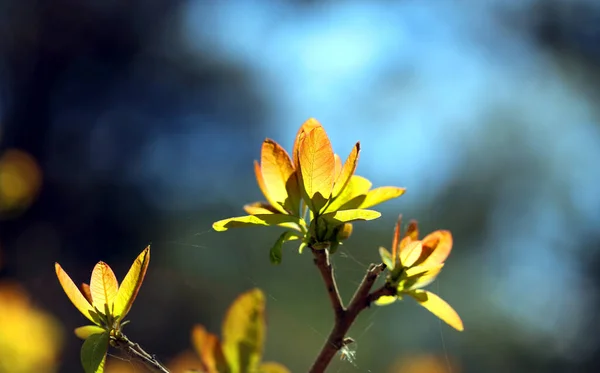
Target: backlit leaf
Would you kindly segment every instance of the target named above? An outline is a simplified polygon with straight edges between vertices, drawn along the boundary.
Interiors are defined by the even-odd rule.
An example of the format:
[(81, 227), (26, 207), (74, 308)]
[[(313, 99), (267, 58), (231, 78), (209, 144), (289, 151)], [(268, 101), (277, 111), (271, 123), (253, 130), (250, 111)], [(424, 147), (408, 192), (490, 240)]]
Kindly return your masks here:
[(281, 213), (286, 213), (285, 209), (272, 197), (270, 193), (262, 172), (261, 167), (257, 161), (254, 161), (254, 165), (255, 175), (258, 184), (263, 194), (271, 206), (276, 209)]
[(274, 362), (265, 362), (260, 365), (259, 369), (259, 373), (291, 373), (291, 371), (287, 368), (281, 364)]
[(371, 220), (379, 218), (382, 214), (380, 212), (372, 210), (358, 209), (354, 209), (350, 210), (344, 210), (326, 213), (320, 217), (324, 219), (329, 223), (334, 224), (359, 220)]
[(394, 262), (394, 261), (390, 252), (381, 246), (379, 249), (380, 256), (382, 260), (383, 264), (385, 264), (387, 268), (391, 270), (395, 267)]
[(401, 227), (402, 215), (400, 214), (395, 225), (392, 243), (392, 256), (395, 263), (397, 256), (399, 248), (400, 233)]
[(330, 202), (324, 212), (330, 212), (345, 209), (353, 209), (358, 208), (364, 199), (372, 184), (368, 179), (357, 175), (352, 175), (346, 186), (337, 197)]
[(75, 333), (77, 337), (85, 340), (86, 339), (90, 336), (94, 334), (100, 334), (105, 332), (106, 330), (103, 328), (99, 326), (95, 325), (87, 325), (85, 326), (79, 327), (75, 329)]
[(251, 215), (268, 214), (275, 214), (280, 212), (272, 206), (267, 202), (255, 202), (253, 203), (244, 205), (243, 207), (246, 212)]
[(263, 292), (259, 289), (253, 289), (239, 296), (229, 308), (223, 324), (223, 350), (231, 369), (233, 373), (246, 373), (253, 372), (258, 368), (262, 355), (265, 333), (265, 322), (264, 318), (265, 302), (265, 298)]
[(400, 261), (403, 267), (411, 267), (419, 258), (422, 252), (422, 243), (419, 241), (414, 241), (410, 243), (400, 251)]
[(300, 168), (304, 190), (310, 200), (311, 210), (317, 214), (330, 198), (334, 182), (335, 172), (335, 163), (333, 150), (329, 139), (325, 131), (322, 127), (316, 127), (309, 132), (300, 144), (299, 155)]
[(369, 191), (359, 207), (362, 208), (366, 208), (371, 207), (389, 200), (396, 198), (400, 196), (405, 193), (405, 188), (394, 187), (390, 186), (384, 186)]
[(424, 290), (416, 290), (409, 294), (422, 306), (429, 310), (432, 313), (452, 327), (459, 331), (463, 331), (464, 329), (463, 323), (461, 319), (454, 309), (445, 301), (435, 294)]
[(437, 277), (445, 264), (436, 264), (438, 265), (424, 266), (419, 266), (407, 269), (406, 272), (407, 279), (405, 283), (406, 290), (411, 290), (425, 287), (432, 283)]
[(90, 312), (93, 312), (93, 308), (66, 272), (62, 268), (58, 263), (55, 263), (55, 270), (59, 281), (63, 289), (68, 297), (78, 310), (86, 317), (91, 321), (95, 322)]
[(270, 260), (272, 264), (280, 264), (282, 260), (282, 250), (283, 244), (287, 241), (293, 240), (302, 238), (294, 232), (290, 231), (286, 231), (281, 234), (271, 249), (269, 254)]
[(286, 184), (294, 172), (294, 168), (287, 152), (277, 143), (270, 139), (266, 139), (263, 143), (261, 153), (261, 168), (263, 179), (271, 199), (283, 205), (288, 198), (288, 194)]
[(257, 215), (250, 215), (238, 217), (234, 217), (218, 221), (212, 224), (215, 231), (226, 231), (227, 229), (251, 226), (272, 226), (281, 225), (284, 223), (292, 223), (297, 226), (300, 225), (300, 218), (295, 216), (282, 214), (261, 214)]
[(84, 369), (85, 373), (103, 373), (109, 344), (109, 334), (107, 332), (100, 334), (91, 334), (84, 342), (81, 349), (81, 362)]
[(413, 240), (418, 240), (419, 234), (418, 224), (416, 220), (411, 220), (407, 229), (405, 233), (405, 236), (409, 237)]
[(339, 173), (336, 173), (336, 177), (335, 182), (332, 193), (332, 197), (335, 197), (341, 193), (341, 192), (347, 185), (355, 171), (357, 166), (360, 150), (360, 144), (358, 141), (353, 148), (351, 152)]
[(208, 332), (202, 325), (195, 325), (192, 331), (192, 343), (200, 357), (205, 373), (229, 373), (230, 371), (223, 352), (220, 342), (217, 336)]
[(336, 153), (334, 153), (335, 169), (335, 173), (334, 180), (337, 180), (342, 170), (342, 166), (343, 166), (340, 156)]
[(373, 303), (378, 306), (383, 306), (388, 305), (393, 303), (398, 299), (396, 298), (398, 297), (394, 296), (385, 295), (380, 297)]
[(423, 243), (422, 265), (436, 264), (443, 263), (447, 258), (451, 252), (453, 241), (451, 232), (446, 230), (438, 230), (424, 237), (422, 241)]
[(150, 246), (147, 246), (138, 256), (135, 260), (119, 288), (114, 305), (114, 315), (123, 318), (127, 315), (136, 297), (144, 279), (150, 259)]
[(304, 122), (297, 132), (293, 146), (292, 157), (293, 163), (297, 169), (299, 164), (298, 160), (300, 140), (313, 129), (317, 127), (322, 127), (320, 123), (314, 118), (310, 118)]
[(110, 310), (118, 290), (118, 283), (115, 275), (111, 268), (105, 263), (101, 261), (95, 265), (92, 274), (90, 284), (90, 291), (94, 307), (102, 312), (105, 310), (105, 305), (108, 305)]

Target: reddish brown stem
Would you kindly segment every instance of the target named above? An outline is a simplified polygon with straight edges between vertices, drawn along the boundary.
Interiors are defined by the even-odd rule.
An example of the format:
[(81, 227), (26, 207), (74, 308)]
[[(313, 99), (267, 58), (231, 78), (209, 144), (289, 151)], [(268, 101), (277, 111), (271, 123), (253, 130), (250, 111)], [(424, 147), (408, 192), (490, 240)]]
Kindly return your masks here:
[(360, 312), (369, 307), (371, 303), (382, 295), (389, 295), (393, 293), (393, 289), (387, 288), (385, 285), (371, 294), (370, 291), (374, 283), (385, 268), (384, 264), (375, 265), (371, 264), (351, 300), (347, 308), (343, 306), (329, 259), (329, 254), (327, 250), (318, 250), (312, 249), (316, 264), (324, 280), (335, 315), (335, 324), (320, 352), (317, 358), (310, 369), (308, 373), (323, 373), (326, 369), (337, 352), (346, 345), (354, 341), (350, 338), (346, 338), (346, 334), (356, 319)]

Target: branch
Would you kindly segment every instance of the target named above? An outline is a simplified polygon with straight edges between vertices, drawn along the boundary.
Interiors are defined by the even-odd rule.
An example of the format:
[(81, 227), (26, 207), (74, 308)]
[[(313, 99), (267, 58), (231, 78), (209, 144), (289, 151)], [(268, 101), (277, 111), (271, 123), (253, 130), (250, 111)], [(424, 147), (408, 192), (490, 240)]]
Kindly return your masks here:
[(336, 315), (335, 324), (319, 354), (308, 373), (323, 373), (337, 352), (345, 346), (353, 342), (352, 338), (346, 338), (347, 333), (361, 311), (370, 306), (371, 302), (375, 300), (375, 296), (384, 295), (389, 289), (384, 291), (379, 289), (371, 295), (369, 293), (374, 283), (382, 272), (386, 268), (384, 264), (371, 264), (368, 269), (364, 277), (351, 300), (347, 309), (343, 307), (337, 286), (329, 260), (329, 254), (327, 250), (319, 250), (311, 249), (315, 258), (315, 263), (319, 269), (324, 280)]
[(335, 279), (333, 267), (331, 265), (329, 257), (329, 251), (326, 249), (315, 249), (311, 247), (312, 252), (314, 256), (314, 263), (318, 268), (325, 283), (335, 316), (336, 322), (341, 318), (345, 311)]
[(155, 372), (166, 373), (170, 373), (170, 371), (164, 366), (152, 355), (143, 350), (140, 345), (129, 340), (124, 334), (119, 334), (113, 338), (114, 346), (115, 347), (123, 351), (130, 356), (136, 358), (146, 365), (150, 369)]

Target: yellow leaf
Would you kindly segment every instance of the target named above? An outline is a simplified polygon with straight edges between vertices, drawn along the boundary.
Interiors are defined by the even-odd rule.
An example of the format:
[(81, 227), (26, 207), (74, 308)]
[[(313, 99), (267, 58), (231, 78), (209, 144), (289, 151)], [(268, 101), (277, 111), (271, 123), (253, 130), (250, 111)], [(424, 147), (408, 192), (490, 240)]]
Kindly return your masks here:
[(274, 362), (265, 362), (260, 365), (259, 370), (260, 373), (291, 373), (290, 370), (281, 364)]
[(327, 212), (335, 211), (345, 209), (353, 209), (358, 208), (364, 199), (372, 184), (368, 179), (357, 175), (352, 175), (348, 183), (344, 189), (342, 189), (341, 193), (330, 202), (325, 210)]
[(423, 288), (427, 286), (433, 282), (437, 277), (445, 264), (435, 264), (430, 266), (418, 266), (407, 269), (405, 272), (406, 279), (401, 285), (404, 289), (402, 290), (411, 290), (416, 289)]
[(330, 223), (335, 224), (354, 221), (359, 220), (373, 220), (378, 218), (382, 215), (378, 211), (361, 209), (352, 209), (350, 210), (342, 210), (323, 214), (321, 217)]
[(203, 366), (203, 370), (207, 373), (225, 373), (229, 372), (229, 368), (225, 359), (220, 342), (217, 336), (208, 332), (202, 325), (195, 325), (192, 331), (192, 343), (200, 357)]
[(59, 281), (63, 289), (68, 297), (78, 310), (86, 317), (91, 321), (94, 322), (90, 312), (94, 312), (92, 307), (78, 288), (66, 272), (62, 268), (58, 263), (55, 263), (55, 270)]
[(338, 180), (340, 174), (342, 170), (342, 162), (340, 156), (336, 153), (334, 153), (335, 169), (335, 175), (334, 180)]
[(380, 297), (373, 303), (378, 306), (383, 306), (388, 305), (393, 303), (397, 300), (397, 296), (391, 296), (385, 295)]
[(409, 294), (422, 306), (452, 327), (459, 331), (463, 331), (464, 327), (461, 319), (454, 309), (445, 301), (435, 294), (424, 290), (415, 290)]
[(267, 202), (255, 202), (253, 203), (244, 205), (243, 207), (246, 212), (251, 215), (268, 214), (275, 214), (279, 213), (279, 211), (273, 207)]
[(88, 325), (80, 327), (79, 327), (75, 329), (75, 333), (78, 338), (86, 340), (90, 335), (95, 334), (100, 334), (105, 332), (106, 330), (103, 328), (96, 325)]
[(421, 265), (439, 264), (445, 262), (451, 251), (453, 243), (451, 232), (446, 230), (439, 230), (430, 234), (423, 238), (423, 253), (421, 259)]
[(357, 166), (360, 150), (360, 144), (358, 141), (353, 148), (351, 152), (343, 166), (340, 172), (336, 172), (336, 177), (335, 182), (332, 193), (332, 197), (334, 198), (341, 193), (341, 192), (347, 185), (355, 171)]
[(403, 267), (411, 267), (419, 258), (421, 254), (422, 250), (422, 243), (419, 241), (413, 241), (404, 247), (400, 252), (400, 261)]
[(147, 246), (138, 256), (131, 267), (118, 290), (114, 304), (114, 315), (122, 319), (127, 315), (136, 297), (144, 279), (150, 259), (150, 246)]
[(118, 283), (115, 275), (111, 268), (106, 263), (102, 262), (97, 263), (93, 270), (90, 283), (90, 289), (92, 300), (92, 305), (101, 312), (105, 313), (105, 305), (108, 305), (109, 309), (110, 310), (118, 290)]
[(382, 260), (383, 264), (385, 264), (387, 268), (391, 270), (395, 267), (393, 258), (390, 252), (381, 246), (379, 249), (380, 256)]
[(405, 188), (394, 187), (390, 186), (385, 186), (371, 190), (367, 193), (365, 198), (360, 205), (359, 208), (368, 208), (392, 199), (396, 198), (400, 196), (405, 193)]
[(267, 139), (263, 142), (261, 154), (261, 163), (260, 167), (263, 179), (270, 198), (271, 199), (283, 206), (289, 198), (287, 188), (288, 183), (295, 171), (288, 153), (277, 143), (271, 139)]
[(301, 138), (302, 138), (313, 129), (317, 127), (322, 127), (320, 123), (314, 118), (310, 118), (304, 122), (297, 132), (293, 146), (293, 150), (292, 155), (293, 159), (293, 163), (297, 169), (299, 166), (298, 158), (299, 152), (299, 148)]
[(325, 131), (322, 127), (316, 127), (309, 132), (300, 143), (299, 155), (300, 171), (305, 193), (309, 200), (311, 209), (315, 214), (320, 212), (320, 210), (327, 202), (330, 198), (334, 182), (335, 172), (335, 163), (333, 150), (329, 139)]
[(299, 217), (290, 215), (278, 214), (261, 214), (257, 215), (249, 215), (224, 219), (213, 223), (213, 229), (216, 231), (225, 231), (231, 228), (235, 228), (251, 226), (289, 226), (294, 229), (299, 230), (298, 226), (301, 224)]
[(257, 161), (254, 161), (254, 165), (255, 175), (258, 184), (263, 194), (271, 206), (281, 213), (285, 214), (286, 212), (284, 208), (270, 195), (269, 189), (263, 177), (263, 173), (262, 172), (261, 167)]
[(241, 295), (235, 300), (228, 310), (223, 325), (223, 350), (230, 367), (233, 373), (246, 373), (255, 371), (258, 367), (261, 360), (265, 334), (265, 322), (264, 318), (265, 304), (265, 297), (262, 291), (256, 288)]

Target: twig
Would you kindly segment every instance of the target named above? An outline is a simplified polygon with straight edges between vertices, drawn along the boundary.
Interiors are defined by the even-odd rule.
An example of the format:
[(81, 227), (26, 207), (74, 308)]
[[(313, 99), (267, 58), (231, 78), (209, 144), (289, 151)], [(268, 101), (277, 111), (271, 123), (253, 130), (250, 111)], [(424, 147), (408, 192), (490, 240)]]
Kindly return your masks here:
[(317, 249), (311, 248), (314, 258), (314, 262), (317, 267), (318, 268), (325, 283), (335, 316), (336, 321), (339, 320), (346, 310), (343, 305), (339, 291), (335, 279), (333, 267), (331, 266), (328, 249)]
[(341, 299), (329, 260), (329, 255), (327, 250), (319, 250), (311, 249), (315, 258), (315, 263), (319, 269), (324, 280), (335, 314), (335, 324), (320, 352), (317, 358), (310, 369), (308, 373), (323, 373), (337, 352), (345, 346), (353, 342), (352, 338), (347, 338), (346, 334), (361, 311), (369, 307), (372, 302), (382, 295), (389, 295), (393, 294), (393, 289), (387, 288), (385, 285), (371, 294), (369, 293), (373, 285), (379, 276), (385, 269), (385, 264), (371, 264), (368, 269), (364, 277), (352, 298), (347, 308), (344, 307)]
[(139, 360), (143, 363), (150, 369), (153, 371), (163, 373), (170, 373), (170, 371), (164, 366), (152, 355), (148, 353), (138, 344), (131, 341), (123, 334), (119, 334), (112, 338), (115, 347), (120, 349), (129, 355)]

